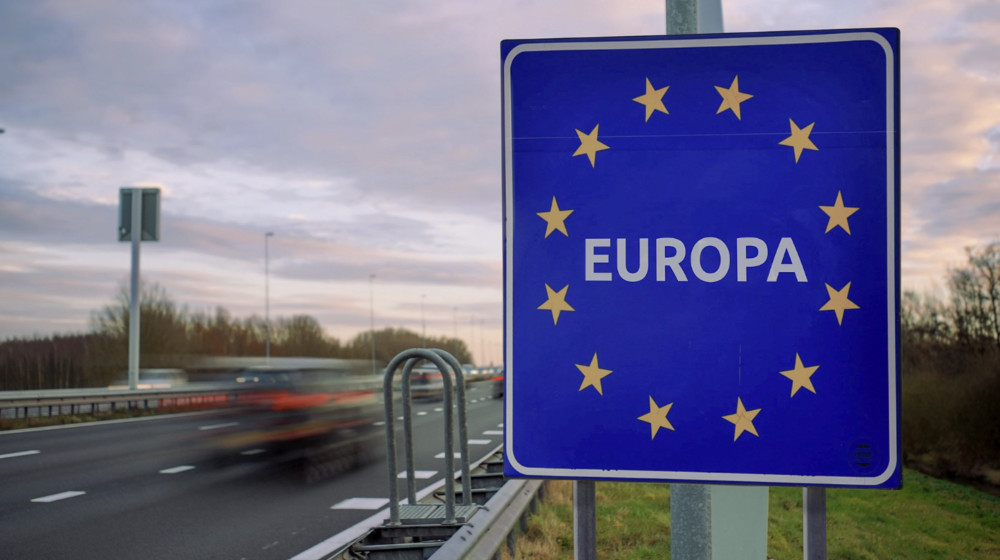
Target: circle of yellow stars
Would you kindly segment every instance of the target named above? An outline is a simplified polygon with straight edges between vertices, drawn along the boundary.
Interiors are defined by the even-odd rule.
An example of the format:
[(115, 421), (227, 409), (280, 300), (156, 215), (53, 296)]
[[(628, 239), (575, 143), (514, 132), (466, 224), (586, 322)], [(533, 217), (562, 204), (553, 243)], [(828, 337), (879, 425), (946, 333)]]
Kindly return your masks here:
[[(811, 138), (815, 122), (802, 127), (789, 117), (789, 135), (777, 144), (792, 148), (794, 161), (797, 165), (805, 151), (820, 151)], [(818, 205), (819, 209), (828, 216), (825, 235), (839, 228), (847, 235), (851, 235), (849, 218), (861, 209), (845, 205), (842, 192), (838, 191), (833, 205)], [(753, 98), (752, 94), (740, 90), (739, 76), (735, 75), (728, 87), (714, 86), (721, 99), (716, 115), (729, 111), (738, 120), (742, 120), (741, 105)], [(631, 99), (644, 107), (644, 118), (647, 123), (657, 113), (669, 115), (664, 98), (670, 86), (655, 87), (649, 77), (645, 77), (644, 93)], [(801, 388), (817, 394), (811, 378), (821, 366), (805, 366), (800, 355), (795, 353), (793, 368), (777, 372), (792, 382), (790, 398), (794, 398)], [(828, 300), (818, 311), (834, 311), (838, 325), (842, 325), (846, 311), (861, 308), (848, 298), (851, 286), (850, 280), (838, 290), (829, 284), (825, 284)], [(734, 425), (734, 443), (745, 433), (760, 437), (753, 422), (763, 409), (747, 409), (738, 395), (735, 412), (721, 417)], [(578, 392), (593, 388), (601, 396), (605, 395), (602, 381), (615, 372), (600, 367), (597, 351), (588, 364), (574, 364), (583, 376)], [(667, 417), (674, 403), (659, 405), (653, 396), (648, 396), (648, 411), (636, 419), (650, 425), (651, 439), (655, 439), (660, 429), (675, 431)], [(561, 208), (553, 195), (549, 210), (536, 213), (546, 224), (544, 238), (557, 232), (570, 237), (566, 222), (574, 210)], [(592, 168), (596, 167), (597, 153), (612, 148), (599, 139), (599, 124), (595, 124), (588, 134), (575, 128), (580, 144), (572, 156), (586, 155)], [(558, 324), (562, 312), (577, 311), (566, 301), (569, 284), (557, 290), (545, 283), (546, 299), (537, 309), (551, 312), (554, 326)]]

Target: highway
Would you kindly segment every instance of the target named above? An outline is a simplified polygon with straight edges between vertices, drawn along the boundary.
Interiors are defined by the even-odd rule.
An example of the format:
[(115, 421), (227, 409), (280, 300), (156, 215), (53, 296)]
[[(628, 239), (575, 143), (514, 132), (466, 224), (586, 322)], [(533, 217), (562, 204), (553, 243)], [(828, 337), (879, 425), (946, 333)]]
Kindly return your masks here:
[[(290, 558), (368, 517), (386, 504), (388, 495), (384, 442), (378, 442), (379, 457), (370, 463), (312, 484), (304, 482), (301, 469), (276, 465), (252, 454), (233, 458), (221, 467), (203, 443), (205, 434), (220, 427), (211, 413), (191, 413), (129, 420), (0, 433), (0, 547), (3, 558), (89, 559), (126, 558), (160, 559), (195, 558), (246, 560)], [(442, 402), (414, 402), (415, 460), (421, 489), (444, 476)], [(472, 384), (467, 391), (469, 447), (473, 462), (502, 443), (502, 401), (490, 398), (490, 384)]]

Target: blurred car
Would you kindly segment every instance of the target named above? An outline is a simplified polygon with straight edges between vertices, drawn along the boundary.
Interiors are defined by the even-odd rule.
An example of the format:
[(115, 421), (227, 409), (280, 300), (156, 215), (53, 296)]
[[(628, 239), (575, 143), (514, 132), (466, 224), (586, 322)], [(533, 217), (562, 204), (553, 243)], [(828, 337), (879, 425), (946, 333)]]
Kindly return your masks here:
[(375, 424), (383, 418), (382, 382), (380, 378), (371, 375), (370, 370), (349, 360), (272, 359), (270, 365), (247, 368), (233, 377), (233, 398), (229, 407), (217, 415), (214, 429), (206, 431), (204, 437), (217, 459), (231, 459), (240, 454), (252, 454), (283, 460), (325, 456), (341, 462), (345, 456), (361, 453), (368, 437), (380, 433)]
[(505, 391), (505, 379), (503, 367), (498, 367), (494, 369), (493, 374), (490, 378), (491, 390), (491, 396), (494, 398), (503, 398)]
[(443, 400), (445, 383), (440, 372), (436, 366), (418, 366), (411, 371), (410, 378), (410, 390), (412, 399), (439, 400)]

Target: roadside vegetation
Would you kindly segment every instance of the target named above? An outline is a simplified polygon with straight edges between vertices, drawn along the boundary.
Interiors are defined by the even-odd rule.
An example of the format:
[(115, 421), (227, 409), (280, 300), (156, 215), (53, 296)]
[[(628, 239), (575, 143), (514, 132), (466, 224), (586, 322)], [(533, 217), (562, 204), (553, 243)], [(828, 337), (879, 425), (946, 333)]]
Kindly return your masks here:
[[(9, 339), (0, 343), (0, 391), (75, 388), (107, 386), (128, 369), (129, 295), (126, 287), (121, 287), (114, 301), (92, 314), (90, 333)], [(140, 338), (142, 342), (141, 368), (185, 368), (205, 357), (241, 357), (264, 356), (267, 333), (264, 319), (256, 315), (242, 319), (232, 317), (224, 308), (218, 308), (212, 313), (179, 307), (160, 285), (143, 286), (140, 298)], [(306, 314), (288, 318), (273, 318), (270, 323), (270, 355), (276, 357), (292, 357), (372, 359), (371, 332), (365, 331), (346, 342), (327, 336), (316, 319)], [(384, 365), (402, 350), (425, 345), (420, 334), (401, 328), (385, 328), (375, 331), (375, 361)], [(440, 337), (426, 339), (426, 346), (448, 350), (463, 364), (472, 360), (464, 341), (454, 338)]]
[[(827, 490), (827, 553), (831, 560), (937, 559), (990, 560), (1000, 557), (1000, 498), (951, 482), (936, 479), (906, 468), (903, 489), (898, 491), (836, 488)], [(598, 558), (612, 560), (647, 560), (670, 558), (669, 484), (598, 482), (596, 486)], [(518, 538), (514, 556), (504, 551), (506, 560), (564, 560), (573, 557), (572, 518), (572, 483), (568, 481), (548, 481), (546, 485), (545, 502), (530, 519), (527, 532)], [(802, 489), (792, 487), (771, 487), (770, 492), (768, 535), (768, 556), (776, 560), (802, 558)]]

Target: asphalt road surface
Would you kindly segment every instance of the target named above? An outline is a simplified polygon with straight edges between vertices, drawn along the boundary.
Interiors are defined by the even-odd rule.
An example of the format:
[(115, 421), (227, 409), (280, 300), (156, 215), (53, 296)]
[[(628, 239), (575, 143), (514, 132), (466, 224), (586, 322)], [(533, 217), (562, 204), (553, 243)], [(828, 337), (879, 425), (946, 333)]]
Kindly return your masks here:
[[(379, 459), (321, 481), (307, 484), (298, 466), (278, 465), (250, 452), (220, 467), (201, 443), (206, 433), (217, 428), (211, 415), (199, 413), (0, 433), (0, 557), (14, 559), (78, 559), (136, 558), (153, 559), (203, 558), (222, 559), (288, 559), (369, 517), (386, 504), (388, 493), (383, 441), (378, 442)], [(443, 479), (444, 419), (441, 402), (415, 402), (414, 406), (415, 456), (420, 489)], [(472, 384), (467, 391), (469, 448), (474, 462), (502, 443), (502, 400), (490, 398), (490, 384)]]

